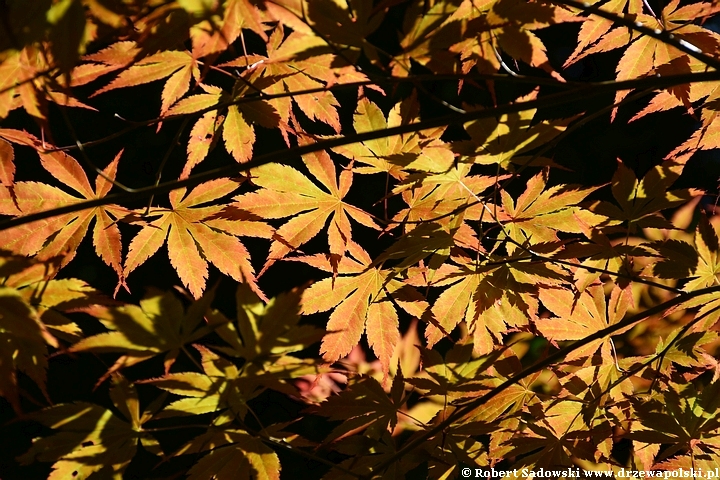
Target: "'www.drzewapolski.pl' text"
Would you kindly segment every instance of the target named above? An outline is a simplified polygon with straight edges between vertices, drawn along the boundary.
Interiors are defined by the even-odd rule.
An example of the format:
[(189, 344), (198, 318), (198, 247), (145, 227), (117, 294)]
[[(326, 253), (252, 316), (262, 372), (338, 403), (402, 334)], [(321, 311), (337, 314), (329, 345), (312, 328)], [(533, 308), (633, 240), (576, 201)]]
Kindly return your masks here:
[(720, 467), (713, 470), (693, 469), (677, 469), (669, 471), (630, 470), (623, 468), (616, 471), (608, 470), (601, 470), (593, 471), (576, 468), (567, 468), (563, 470), (552, 470), (540, 468), (536, 470), (526, 469), (503, 470), (474, 468), (464, 468), (460, 470), (463, 478), (469, 478), (553, 478), (661, 478), (665, 479), (674, 478), (715, 479), (720, 480)]

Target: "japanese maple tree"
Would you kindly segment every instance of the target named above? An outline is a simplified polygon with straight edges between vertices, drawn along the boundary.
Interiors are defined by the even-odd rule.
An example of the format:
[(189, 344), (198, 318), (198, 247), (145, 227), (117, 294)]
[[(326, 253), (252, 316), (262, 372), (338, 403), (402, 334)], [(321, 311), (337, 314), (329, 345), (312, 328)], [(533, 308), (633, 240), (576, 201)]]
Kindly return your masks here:
[(0, 4), (0, 405), (4, 427), (0, 477), (64, 479), (180, 478), (217, 480), (303, 478), (461, 478), (462, 468), (579, 468), (602, 471), (708, 469), (720, 464), (720, 223), (717, 151), (720, 146), (720, 4), (714, 1), (571, 0), (7, 0)]

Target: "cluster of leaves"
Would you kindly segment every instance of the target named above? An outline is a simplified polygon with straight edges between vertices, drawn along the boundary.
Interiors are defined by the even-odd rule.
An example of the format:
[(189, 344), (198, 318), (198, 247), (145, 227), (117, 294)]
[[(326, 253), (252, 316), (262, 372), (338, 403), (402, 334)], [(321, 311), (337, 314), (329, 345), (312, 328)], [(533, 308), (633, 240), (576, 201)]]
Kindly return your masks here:
[[(719, 463), (720, 218), (704, 190), (675, 185), (696, 151), (720, 148), (717, 119), (720, 37), (703, 24), (720, 9), (717, 3), (667, 4), (657, 13), (642, 0), (578, 3), (574, 1), (462, 0), (312, 0), (68, 0), (28, 2), (8, 0), (0, 11), (0, 127), (0, 340), (0, 396), (15, 422), (33, 422), (48, 427), (12, 465), (47, 465), (48, 478), (119, 478), (141, 463), (147, 476), (199, 479), (280, 478), (285, 457), (322, 466), (324, 478), (457, 478), (462, 467), (636, 469), (712, 468)], [(699, 119), (699, 127), (656, 164), (638, 173), (620, 158), (609, 183), (556, 181), (573, 176), (553, 158), (553, 148), (591, 119), (604, 115), (619, 123), (622, 105), (653, 92), (654, 96), (630, 121), (679, 107)], [(113, 116), (101, 106), (108, 91), (130, 104), (150, 85), (157, 116), (83, 143), (73, 126), (73, 114)], [(146, 129), (173, 135), (152, 186), (140, 184), (119, 145), (104, 168), (94, 146), (109, 146)], [(93, 393), (53, 392), (47, 367), (57, 360), (106, 364)], [(103, 291), (66, 274), (92, 225), (94, 253), (117, 279), (115, 291)], [(566, 80), (565, 68), (622, 47), (612, 81), (594, 84)], [(145, 285), (139, 273), (163, 248), (180, 283), (175, 292), (150, 289), (139, 302), (131, 295)], [(561, 23), (577, 29), (576, 46), (562, 66), (555, 64), (543, 39)], [(615, 99), (599, 110), (555, 119), (542, 109), (608, 92)], [(295, 289), (269, 298), (263, 279), (284, 264), (315, 276), (294, 278)], [(261, 407), (281, 398), (298, 412), (267, 419)], [(212, 277), (237, 281), (235, 302), (222, 301)], [(449, 81), (453, 96), (432, 89), (426, 81)]]

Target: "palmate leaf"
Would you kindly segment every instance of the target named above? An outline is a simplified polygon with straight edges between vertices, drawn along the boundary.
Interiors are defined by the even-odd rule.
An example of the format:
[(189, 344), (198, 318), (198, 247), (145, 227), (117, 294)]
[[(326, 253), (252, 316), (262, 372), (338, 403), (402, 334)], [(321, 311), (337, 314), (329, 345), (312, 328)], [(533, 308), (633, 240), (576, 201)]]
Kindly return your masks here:
[[(321, 340), (325, 332), (311, 325), (299, 325), (301, 292), (297, 290), (281, 294), (265, 303), (245, 285), (239, 285), (236, 293), (237, 319), (236, 323), (226, 322), (215, 331), (230, 347), (216, 347), (217, 350), (231, 356), (242, 358), (246, 361), (254, 363), (259, 367), (272, 369), (274, 363), (287, 354), (302, 350)], [(212, 311), (211, 316), (222, 316), (220, 312)]]
[[(542, 373), (538, 372), (512, 385), (475, 410), (469, 418), (470, 422), (461, 422), (453, 426), (453, 431), (457, 434), (468, 433), (476, 436), (478, 427), (483, 428), (501, 419), (510, 417), (517, 412), (527, 408), (537, 401), (538, 395), (532, 388), (533, 384), (537, 381)], [(484, 363), (478, 363), (468, 350), (472, 350), (472, 344), (463, 345), (459, 350), (457, 344), (451, 351), (457, 351), (457, 355), (446, 354), (445, 361), (460, 362), (464, 361), (468, 364), (482, 365), (477, 371), (484, 373), (476, 377), (485, 388), (494, 388), (503, 383), (522, 369), (522, 364), (519, 358), (509, 349), (502, 350), (483, 358)], [(457, 390), (464, 390), (463, 398), (471, 398), (486, 391), (481, 388), (474, 387), (469, 369), (463, 367), (465, 377), (468, 381), (464, 387), (461, 382)], [(459, 369), (451, 366), (446, 371), (454, 376)]]
[(83, 310), (94, 305), (114, 303), (83, 281), (73, 278), (47, 280), (48, 266), (36, 260), (0, 251), (0, 307), (0, 341), (4, 345), (0, 352), (0, 395), (6, 398), (13, 408), (19, 411), (19, 393), (16, 373), (21, 371), (34, 381), (46, 396), (45, 386), (48, 351), (47, 345), (60, 348), (58, 340), (75, 341), (82, 337), (82, 332), (76, 323), (65, 316), (64, 312)]
[(720, 98), (720, 92), (716, 87), (706, 101), (706, 105), (703, 109), (701, 117), (702, 123), (701, 127), (686, 141), (667, 155), (665, 159), (669, 159), (688, 156), (699, 150), (708, 150), (715, 149), (720, 147), (720, 136), (717, 134), (720, 123), (720, 117), (718, 114), (717, 103)]
[[(664, 75), (674, 75), (685, 74), (704, 69), (705, 63), (688, 55), (663, 42), (648, 36), (636, 38), (628, 31), (627, 38), (634, 40), (626, 50), (616, 69), (618, 81), (641, 77), (654, 72)], [(635, 21), (651, 28), (672, 31), (674, 36), (703, 51), (715, 51), (720, 45), (720, 41), (706, 29), (691, 22), (703, 11), (701, 3), (679, 8), (680, 0), (674, 0), (667, 4), (661, 14), (662, 22), (650, 15), (639, 13)], [(691, 110), (689, 84), (670, 88), (669, 92), (684, 106)], [(617, 91), (615, 101), (616, 103), (625, 97), (630, 91)], [(613, 119), (617, 110), (617, 106), (613, 112)], [(712, 11), (712, 7), (706, 10)]]
[(273, 18), (286, 24), (294, 30), (308, 34), (312, 32), (322, 32), (325, 41), (333, 44), (351, 47), (351, 51), (362, 48), (369, 59), (376, 59), (378, 54), (373, 46), (366, 39), (381, 23), (384, 17), (384, 9), (376, 8), (360, 0), (351, 0), (344, 4), (326, 0), (321, 0), (303, 5), (291, 0), (277, 0), (279, 1), (267, 4), (268, 12)]
[[(482, 208), (472, 207), (462, 210), (463, 206), (474, 203), (479, 196), (498, 181), (507, 177), (503, 176), (494, 177), (470, 174), (472, 165), (465, 163), (461, 163), (448, 169), (443, 172), (426, 175), (412, 175), (394, 189), (393, 193), (402, 192), (402, 197), (408, 207), (401, 210), (394, 216), (393, 220), (398, 223), (407, 222), (406, 230), (412, 229), (417, 224), (432, 220), (447, 226), (451, 225), (464, 215), (470, 219), (476, 220), (482, 216)], [(478, 245), (477, 239), (473, 240), (472, 230), (464, 226), (460, 226), (456, 236), (456, 241), (473, 245)], [(421, 185), (416, 184), (420, 179)]]
[[(248, 434), (242, 430), (226, 430), (214, 436), (204, 449), (209, 451), (211, 444), (214, 448), (188, 471), (188, 480), (252, 480), (256, 479), (279, 480), (281, 471), (280, 462), (276, 453), (259, 439)], [(183, 453), (195, 453), (191, 449)]]
[(93, 81), (106, 74), (120, 69), (133, 62), (140, 53), (140, 49), (136, 43), (132, 41), (119, 41), (97, 52), (83, 56), (82, 60), (88, 62), (77, 66), (73, 69), (71, 77), (71, 85), (76, 86), (84, 85)]
[[(622, 47), (628, 47), (617, 66), (616, 71), (618, 81), (636, 78), (655, 73), (666, 75), (673, 75), (701, 71), (706, 67), (702, 62), (661, 41), (648, 36), (639, 35), (626, 27), (618, 27), (611, 30), (612, 20), (590, 15), (584, 22), (579, 34), (577, 48), (565, 63), (566, 67), (591, 54), (608, 51)], [(717, 6), (702, 2), (681, 6), (678, 0), (667, 3), (658, 17), (645, 13), (641, 0), (612, 0), (601, 6), (603, 10), (621, 15), (626, 10), (641, 25), (651, 28), (671, 32), (678, 38), (703, 51), (713, 51), (717, 48), (718, 40), (707, 30), (692, 21), (717, 12)], [(700, 98), (696, 95), (707, 87), (694, 88), (687, 84), (674, 87), (660, 93), (646, 109), (636, 115), (632, 121), (652, 112), (665, 110), (682, 104), (692, 111), (691, 103)], [(625, 97), (630, 91), (617, 91), (616, 102)], [(612, 115), (613, 119), (617, 111), (615, 107)]]
[(331, 469), (323, 476), (321, 480), (351, 480), (359, 475), (371, 475), (378, 471), (377, 467), (381, 462), (394, 459), (384, 472), (381, 478), (386, 479), (406, 478), (405, 475), (411, 470), (422, 463), (427, 461), (426, 451), (413, 451), (399, 458), (394, 457), (397, 451), (396, 441), (389, 432), (385, 431), (379, 440), (362, 435), (349, 436), (337, 441), (332, 444), (333, 449), (348, 458), (338, 465), (353, 473), (347, 473), (338, 469)]
[(694, 196), (700, 193), (694, 189), (688, 189), (668, 190), (680, 176), (684, 168), (687, 158), (665, 161), (660, 165), (654, 167), (639, 181), (634, 172), (619, 161), (617, 169), (613, 177), (611, 187), (616, 204), (608, 201), (596, 201), (588, 208), (594, 213), (605, 216), (613, 220), (617, 220), (628, 223), (627, 229), (632, 233), (639, 227), (646, 228), (672, 228), (672, 226), (659, 212), (666, 209), (678, 206), (687, 202)]
[(256, 6), (248, 0), (227, 0), (223, 6), (223, 16), (221, 21), (216, 21), (215, 16), (192, 27), (190, 33), (193, 45), (193, 55), (196, 59), (227, 50), (230, 46), (241, 34), (243, 28), (250, 29), (267, 42), (267, 36), (265, 32), (265, 28), (261, 22), (260, 12)]
[[(82, 331), (74, 321), (64, 315), (67, 311), (80, 311), (93, 305), (108, 305), (117, 303), (83, 281), (75, 278), (55, 279), (48, 279), (54, 275), (53, 260), (48, 263), (17, 255), (13, 255), (8, 252), (0, 251), (0, 276), (1, 282), (4, 286), (16, 289), (26, 302), (34, 308), (40, 320), (52, 335), (59, 339), (74, 342), (82, 337)], [(57, 346), (54, 341), (50, 345)]]
[(487, 222), (499, 221), (504, 223), (501, 238), (508, 237), (514, 241), (506, 244), (507, 253), (513, 254), (519, 250), (518, 244), (523, 245), (558, 242), (557, 232), (578, 233), (582, 231), (578, 224), (578, 219), (591, 223), (600, 222), (603, 218), (575, 205), (599, 187), (583, 188), (568, 185), (545, 188), (548, 180), (548, 170), (543, 170), (528, 181), (526, 191), (515, 201), (505, 190), (501, 190), (502, 208), (494, 220), (487, 212), (484, 217)]
[(175, 456), (196, 454), (204, 452), (210, 452), (196, 462), (188, 472), (188, 480), (279, 480), (281, 471), (280, 461), (276, 453), (258, 438), (232, 424), (232, 419), (222, 414), (213, 423), (206, 433), (190, 441), (173, 454)]
[(332, 396), (318, 406), (311, 409), (313, 413), (327, 417), (332, 421), (343, 421), (325, 439), (324, 443), (331, 443), (351, 433), (362, 431), (363, 436), (378, 440), (388, 431), (392, 432), (398, 421), (398, 412), (403, 403), (404, 379), (400, 370), (393, 380), (389, 396), (379, 382), (371, 377), (365, 377), (350, 383), (346, 389), (338, 395)]
[[(286, 37), (281, 23), (272, 33), (267, 44), (267, 57), (254, 55), (250, 64), (247, 55), (221, 65), (225, 67), (248, 67), (252, 74), (244, 79), (254, 85), (260, 85), (264, 94), (282, 94), (289, 91), (300, 91), (328, 86), (339, 83), (367, 80), (366, 76), (358, 71), (353, 65), (342, 66), (347, 64), (343, 57), (339, 57), (323, 38), (318, 37), (306, 28), (294, 31)], [(292, 111), (292, 103), (296, 104), (302, 112), (310, 118), (327, 124), (339, 135), (341, 129), (338, 111), (339, 103), (330, 90), (309, 94), (267, 100), (280, 117), (279, 127), (286, 141), (290, 133), (294, 133), (289, 124), (294, 115)]]
[(208, 261), (214, 265), (223, 273), (238, 281), (246, 283), (264, 299), (256, 284), (254, 270), (250, 262), (248, 251), (235, 235), (269, 237), (273, 230), (265, 223), (223, 213), (224, 205), (198, 206), (213, 201), (236, 190), (239, 184), (228, 179), (217, 179), (200, 185), (185, 196), (186, 189), (172, 191), (170, 195), (171, 209), (155, 209), (150, 215), (159, 217), (147, 223), (131, 242), (123, 271), (126, 276), (142, 264), (167, 242), (169, 258), (180, 278), (195, 298), (199, 298), (203, 293), (208, 273)]
[(47, 480), (64, 480), (70, 478), (107, 478), (115, 480), (121, 480), (125, 470), (135, 455), (139, 442), (148, 452), (160, 454), (159, 444), (149, 433), (143, 432), (142, 426), (151, 416), (152, 411), (140, 414), (138, 397), (134, 387), (123, 378), (116, 375), (110, 393), (111, 400), (125, 418), (118, 418), (112, 411), (97, 405), (83, 402), (69, 403), (50, 407), (30, 415), (26, 418), (39, 422), (56, 431), (53, 435), (36, 440), (28, 452), (18, 458), (21, 463), (28, 464), (35, 462), (53, 462), (53, 469)]
[[(532, 158), (522, 155), (551, 141), (566, 130), (567, 126), (574, 118), (560, 120), (532, 122), (538, 109), (528, 109), (520, 112), (502, 115), (498, 118), (489, 117), (465, 123), (464, 128), (471, 137), (470, 141), (455, 142), (453, 148), (474, 163), (485, 165), (498, 165), (505, 170), (514, 170), (513, 164), (525, 164)], [(528, 102), (536, 99), (540, 90), (536, 89), (529, 94), (516, 100), (516, 103)], [(533, 161), (534, 166), (551, 163), (548, 159), (540, 158)]]
[[(206, 159), (221, 137), (227, 151), (238, 162), (242, 163), (251, 159), (256, 138), (254, 124), (267, 128), (277, 128), (281, 120), (274, 107), (266, 101), (255, 101), (237, 105), (231, 105), (223, 109), (207, 111), (194, 123), (187, 146), (187, 160), (180, 177), (186, 178), (194, 167)], [(200, 86), (206, 93), (198, 94), (182, 99), (170, 108), (167, 115), (181, 115), (197, 112), (228, 101), (240, 99), (257, 91), (249, 87), (258, 81), (259, 73), (252, 69), (247, 77), (236, 83), (231, 94), (213, 85), (201, 84)]]
[[(578, 38), (578, 43), (575, 49), (565, 62), (564, 69), (580, 60), (593, 51), (606, 51), (615, 48), (619, 48), (621, 45), (614, 46), (612, 41), (622, 30), (618, 29), (611, 35), (606, 35), (610, 30), (613, 25), (613, 21), (598, 16), (590, 15), (582, 24)], [(627, 8), (629, 14), (636, 14), (642, 12), (642, 2), (638, 0), (612, 0), (602, 5), (603, 10), (611, 12), (622, 12)], [(596, 4), (600, 2), (593, 2)]]
[(720, 284), (720, 221), (717, 217), (713, 217), (712, 222), (704, 215), (701, 217), (697, 227), (694, 239), (695, 248), (697, 252), (697, 260), (696, 267), (690, 276), (691, 280), (683, 286), (683, 291), (691, 291)]
[(269, 164), (251, 170), (252, 182), (263, 188), (258, 191), (235, 197), (231, 206), (267, 219), (293, 217), (276, 231), (263, 272), (276, 261), (281, 259), (313, 238), (324, 228), (330, 218), (327, 234), (330, 253), (340, 258), (344, 255), (353, 237), (349, 217), (369, 228), (380, 229), (368, 213), (343, 201), (352, 184), (352, 171), (343, 169), (337, 180), (336, 169), (328, 154), (322, 151), (302, 157), (303, 161), (310, 172), (329, 192), (324, 191), (298, 171), (291, 167), (279, 164)]
[[(415, 61), (438, 73), (448, 73), (462, 69), (465, 74), (476, 67), (482, 73), (495, 73), (500, 68), (499, 51), (503, 51), (515, 59), (537, 68), (541, 68), (557, 78), (562, 79), (552, 68), (548, 59), (545, 46), (533, 31), (557, 23), (576, 20), (565, 10), (551, 5), (519, 2), (512, 0), (488, 1), (480, 3), (467, 0), (435, 2), (426, 12), (422, 2), (416, 2), (407, 10), (403, 30), (404, 36), (401, 41), (403, 52), (395, 57), (392, 65), (394, 75), (408, 75), (410, 63)], [(456, 54), (460, 55), (461, 65), (457, 61)]]
[(666, 390), (653, 396), (650, 400), (643, 402), (639, 399), (631, 399), (634, 405), (638, 421), (632, 425), (628, 438), (645, 443), (670, 445), (658, 455), (656, 466), (663, 465), (661, 461), (685, 451), (689, 452), (664, 464), (680, 466), (687, 463), (686, 460), (695, 456), (704, 461), (705, 466), (710, 459), (716, 466), (720, 455), (720, 424), (717, 413), (720, 406), (720, 383), (714, 382), (703, 386), (698, 395), (694, 384), (680, 385), (670, 384)]
[[(92, 110), (96, 109), (81, 102), (71, 95), (68, 90), (58, 85), (59, 78), (55, 77), (51, 79), (42, 73), (59, 67), (48, 50), (37, 45), (28, 45), (19, 50), (13, 49), (4, 53), (2, 64), (0, 64), (0, 90), (0, 118), (6, 118), (9, 112), (21, 107), (39, 123), (47, 127), (49, 102), (64, 107), (78, 107)], [(66, 64), (61, 66), (66, 71), (73, 66)], [(46, 12), (36, 12), (44, 19)], [(64, 4), (69, 7), (70, 1)], [(31, 8), (25, 12), (32, 12)]]
[[(408, 170), (415, 171), (440, 173), (445, 172), (452, 167), (454, 155), (450, 149), (440, 138), (445, 128), (436, 129), (377, 139), (334, 148), (333, 151), (362, 164), (353, 168), (354, 172), (366, 174), (385, 172), (400, 180), (406, 178)], [(353, 117), (353, 125), (356, 133), (385, 129), (411, 123), (419, 120), (419, 106), (415, 94), (393, 106), (386, 118), (378, 106), (365, 97), (360, 98)]]
[(486, 263), (464, 255), (451, 256), (452, 263), (438, 270), (432, 285), (438, 287), (446, 287), (431, 308), (434, 320), (426, 329), (425, 336), (430, 348), (449, 334), (463, 320), (473, 337), (475, 355), (489, 354), (501, 339), (501, 335), (511, 329), (524, 328), (537, 318), (538, 304), (536, 296), (539, 287), (560, 286), (567, 274), (550, 263), (536, 264), (519, 260), (522, 255), (515, 254), (516, 262), (512, 257), (506, 262), (496, 263), (493, 255), (489, 256)]
[(297, 394), (295, 388), (289, 385), (285, 380), (305, 375), (321, 373), (312, 359), (302, 360), (287, 356), (279, 358), (274, 364), (262, 365), (247, 363), (240, 367), (202, 346), (196, 345), (201, 355), (204, 373), (191, 372), (169, 373), (162, 377), (141, 381), (153, 385), (168, 392), (185, 397), (171, 403), (155, 416), (156, 419), (179, 416), (196, 415), (215, 412), (226, 409), (240, 420), (244, 420), (249, 411), (248, 402), (263, 393), (268, 388), (290, 395)]
[(228, 409), (242, 420), (247, 413), (247, 402), (262, 392), (261, 383), (257, 381), (255, 377), (244, 376), (240, 370), (228, 360), (220, 357), (205, 347), (196, 346), (202, 355), (202, 364), (204, 373), (191, 372), (169, 373), (162, 377), (143, 381), (171, 393), (185, 397), (171, 403), (156, 415), (156, 419), (178, 416), (197, 415)]
[[(585, 289), (582, 293), (576, 294), (566, 288), (544, 288), (539, 291), (539, 299), (548, 310), (558, 316), (550, 318), (539, 318), (535, 320), (535, 326), (541, 334), (553, 342), (568, 340), (579, 340), (622, 320), (627, 311), (632, 305), (632, 299), (631, 292), (627, 289), (623, 290), (617, 285), (612, 292), (608, 303), (602, 285), (595, 284)], [(565, 361), (570, 361), (593, 356), (599, 348), (603, 362), (614, 363), (611, 351), (610, 338), (593, 341), (566, 356)], [(614, 334), (622, 333), (622, 330)]]
[(144, 58), (136, 62), (127, 69), (121, 72), (112, 82), (96, 91), (93, 95), (98, 95), (102, 93), (120, 88), (125, 88), (144, 84), (169, 77), (164, 86), (162, 93), (161, 116), (166, 114), (170, 107), (189, 90), (191, 79), (199, 80), (200, 74), (196, 58), (188, 52), (178, 51), (162, 51)]
[[(499, 353), (488, 356), (477, 357), (473, 355), (472, 337), (468, 337), (463, 341), (457, 343), (443, 356), (435, 350), (419, 347), (421, 355), (423, 369), (418, 375), (406, 379), (407, 383), (413, 386), (427, 398), (439, 397), (443, 403), (474, 397), (489, 389), (486, 385), (491, 376), (483, 375), (499, 357)], [(490, 409), (495, 407), (485, 405)]]
[(140, 302), (140, 306), (126, 305), (115, 307), (96, 306), (86, 311), (98, 319), (109, 331), (88, 337), (72, 345), (68, 351), (75, 352), (118, 352), (123, 353), (108, 373), (139, 363), (162, 353), (166, 353), (165, 360), (166, 371), (168, 370), (186, 344), (194, 342), (211, 332), (219, 325), (211, 323), (203, 325), (203, 319), (215, 292), (210, 290), (204, 297), (194, 303), (185, 311), (181, 302), (170, 292), (164, 294), (154, 293)]
[(597, 448), (597, 442), (612, 436), (612, 425), (604, 418), (587, 419), (582, 416), (583, 402), (567, 399), (559, 402), (554, 400), (544, 402), (541, 417), (525, 423), (508, 443), (514, 448), (506, 454), (513, 457), (533, 452), (518, 461), (515, 465), (534, 469), (560, 467), (569, 467), (574, 465), (573, 458), (578, 458), (587, 461), (596, 461), (593, 455)]
[(17, 372), (21, 371), (27, 375), (45, 392), (48, 344), (57, 347), (58, 343), (40, 320), (36, 311), (21, 295), (17, 290), (7, 287), (0, 287), (0, 342), (2, 346), (0, 350), (0, 396), (5, 398), (18, 413), (20, 408), (17, 378)]
[[(116, 224), (117, 219), (124, 217), (129, 211), (116, 205), (105, 205), (22, 225), (9, 230), (0, 241), (0, 247), (23, 255), (34, 255), (40, 261), (62, 256), (59, 268), (63, 267), (73, 259), (77, 249), (94, 219), (93, 242), (97, 255), (118, 274), (120, 284), (125, 281), (121, 266), (121, 241), (119, 228)], [(0, 187), (0, 213), (10, 215), (23, 215), (79, 202), (85, 199), (103, 198), (111, 190), (122, 151), (115, 158), (103, 171), (106, 178), (98, 176), (95, 182), (95, 188), (91, 187), (86, 175), (79, 163), (61, 150), (50, 153), (40, 153), (41, 164), (48, 172), (65, 185), (83, 196), (79, 199), (55, 187), (43, 183), (31, 182), (16, 182), (11, 192)]]
[[(347, 245), (353, 258), (343, 257), (337, 265), (338, 276), (320, 280), (302, 293), (302, 314), (309, 314), (333, 310), (326, 328), (328, 332), (323, 339), (320, 352), (327, 362), (335, 362), (349, 353), (365, 333), (371, 348), (382, 364), (385, 380), (388, 375), (390, 359), (400, 339), (398, 315), (396, 309), (396, 304), (416, 318), (422, 317), (427, 306), (421, 294), (411, 287), (395, 279), (392, 271), (374, 267), (368, 254), (353, 241)], [(329, 259), (320, 255), (310, 257), (300, 257), (299, 260), (328, 272), (335, 272), (335, 267)]]

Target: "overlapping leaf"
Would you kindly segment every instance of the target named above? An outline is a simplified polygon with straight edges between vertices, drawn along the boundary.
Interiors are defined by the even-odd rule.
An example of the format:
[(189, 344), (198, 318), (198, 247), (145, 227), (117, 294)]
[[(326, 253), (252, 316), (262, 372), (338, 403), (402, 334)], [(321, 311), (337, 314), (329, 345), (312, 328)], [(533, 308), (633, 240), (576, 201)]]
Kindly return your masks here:
[[(70, 262), (74, 257), (78, 247), (94, 219), (93, 242), (97, 255), (117, 273), (121, 283), (125, 281), (121, 266), (121, 241), (120, 232), (116, 222), (127, 214), (127, 210), (116, 205), (106, 205), (54, 217), (14, 228), (0, 240), (0, 247), (24, 255), (34, 255), (42, 261), (61, 256), (60, 268)], [(90, 184), (84, 171), (76, 160), (63, 152), (56, 151), (51, 153), (40, 153), (41, 165), (63, 184), (80, 194), (82, 198), (75, 197), (58, 188), (39, 182), (16, 182), (11, 190), (0, 190), (0, 213), (11, 215), (27, 214), (72, 204), (87, 199), (103, 198), (111, 190), (122, 151), (118, 154), (96, 179), (94, 189)]]
[(103, 475), (108, 478), (119, 479), (134, 457), (139, 443), (149, 452), (161, 453), (158, 442), (149, 433), (143, 432), (142, 425), (151, 417), (151, 413), (140, 414), (138, 397), (134, 387), (121, 377), (116, 377), (110, 396), (115, 406), (126, 418), (120, 419), (110, 410), (93, 404), (81, 402), (62, 404), (47, 408), (31, 415), (32, 419), (56, 431), (54, 435), (36, 440), (30, 450), (19, 458), (22, 463), (27, 464), (35, 461), (46, 462), (53, 462), (53, 469), (48, 479), (53, 480), (62, 480), (73, 477), (86, 478), (92, 475)]
[[(328, 332), (323, 339), (321, 353), (326, 361), (335, 362), (349, 353), (365, 332), (369, 344), (375, 354), (379, 358), (386, 376), (389, 369), (389, 362), (400, 339), (398, 316), (395, 305), (399, 305), (409, 313), (418, 318), (423, 315), (426, 305), (417, 291), (394, 278), (392, 272), (372, 266), (370, 256), (353, 242), (349, 246), (352, 257), (345, 257), (338, 263), (337, 270), (339, 276), (322, 280), (314, 284), (303, 293), (302, 302), (302, 314), (309, 314), (333, 310), (326, 328)], [(329, 272), (333, 271), (333, 266), (329, 260), (321, 256), (302, 258), (305, 262)]]
[(217, 323), (203, 324), (203, 319), (213, 297), (210, 293), (194, 303), (185, 311), (181, 302), (171, 292), (163, 294), (155, 293), (140, 302), (140, 306), (128, 305), (113, 307), (98, 306), (87, 311), (97, 318), (109, 331), (88, 337), (72, 345), (69, 351), (78, 352), (84, 351), (95, 352), (118, 352), (123, 353), (109, 372), (144, 361), (165, 352), (165, 366), (167, 371), (185, 346), (203, 337), (218, 327)]
[(607, 201), (593, 203), (589, 208), (592, 212), (609, 217), (610, 219), (628, 222), (628, 229), (632, 232), (636, 227), (667, 228), (671, 226), (667, 220), (659, 214), (660, 211), (680, 205), (690, 200), (698, 192), (693, 189), (686, 189), (670, 190), (671, 185), (680, 177), (687, 159), (683, 161), (666, 161), (652, 169), (639, 181), (634, 172), (622, 163), (618, 161), (618, 167), (612, 180), (612, 193), (617, 205)]

